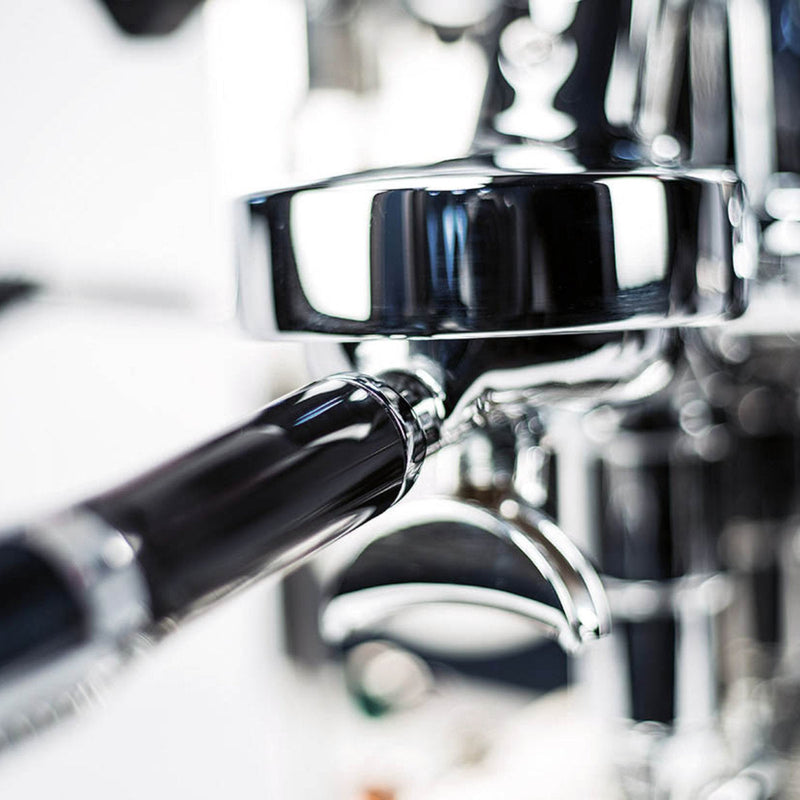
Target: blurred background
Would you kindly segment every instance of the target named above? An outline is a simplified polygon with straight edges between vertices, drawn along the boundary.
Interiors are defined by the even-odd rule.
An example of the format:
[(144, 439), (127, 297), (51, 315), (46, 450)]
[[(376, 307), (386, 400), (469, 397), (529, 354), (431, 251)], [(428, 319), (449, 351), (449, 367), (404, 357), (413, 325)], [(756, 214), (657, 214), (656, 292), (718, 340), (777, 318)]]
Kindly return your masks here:
[[(301, 86), (290, 82), (287, 58), (302, 58), (302, 9), (289, 2), (228, 2), (194, 15), (173, 36), (151, 38), (126, 37), (96, 0), (33, 1), (0, 4), (0, 250), (0, 281), (32, 281), (42, 288), (36, 302), (4, 305), (0, 311), (0, 515), (5, 523), (59, 505), (116, 482), (213, 433), (299, 381), (303, 363), (284, 348), (253, 344), (240, 337), (232, 321), (234, 294), (230, 206), (246, 177), (252, 189), (274, 184), (284, 167), (284, 126)], [(11, 798), (81, 797), (268, 797), (281, 738), (273, 729), (280, 700), (269, 687), (268, 638), (277, 634), (270, 586), (243, 594), (223, 609), (187, 626), (121, 677), (102, 703), (0, 757), (0, 796)], [(214, 108), (225, 105), (224, 85), (239, 79), (249, 73), (263, 103), (242, 103), (243, 94), (231, 93), (224, 124), (215, 124)], [(209, 79), (211, 62), (227, 58), (232, 72)], [(298, 44), (291, 44), (292, 24), (298, 25)], [(236, 142), (223, 141), (236, 129)]]

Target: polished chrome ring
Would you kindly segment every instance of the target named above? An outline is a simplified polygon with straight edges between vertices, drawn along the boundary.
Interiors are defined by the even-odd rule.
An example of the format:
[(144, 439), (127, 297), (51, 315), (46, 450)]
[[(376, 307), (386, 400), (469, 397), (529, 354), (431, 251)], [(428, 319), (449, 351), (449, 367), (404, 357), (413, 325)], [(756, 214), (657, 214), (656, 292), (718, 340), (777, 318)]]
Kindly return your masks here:
[(259, 338), (304, 334), (328, 334), (344, 340), (384, 335), (407, 338), (498, 336), (633, 329), (703, 323), (740, 313), (742, 304), (741, 265), (756, 243), (748, 240), (741, 186), (730, 171), (656, 171), (549, 173), (510, 171), (475, 160), (412, 170), (368, 173), (245, 198), (245, 228), (240, 241), (240, 310), (246, 329)]
[(20, 733), (36, 730), (69, 712), (112, 672), (126, 657), (137, 636), (141, 635), (152, 623), (149, 590), (132, 545), (125, 537), (87, 509), (75, 509), (41, 519), (21, 531), (12, 531), (9, 536), (31, 552), (44, 559), (63, 579), (85, 616), (86, 630), (81, 641), (54, 654), (46, 652), (17, 665), (11, 665), (4, 674), (0, 702), (0, 750), (4, 739), (15, 740)]

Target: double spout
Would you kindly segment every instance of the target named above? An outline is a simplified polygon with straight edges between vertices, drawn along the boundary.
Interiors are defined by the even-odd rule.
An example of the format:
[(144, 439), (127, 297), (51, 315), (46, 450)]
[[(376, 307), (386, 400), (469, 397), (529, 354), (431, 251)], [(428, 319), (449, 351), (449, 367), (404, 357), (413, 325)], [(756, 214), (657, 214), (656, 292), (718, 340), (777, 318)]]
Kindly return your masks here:
[[(546, 515), (510, 495), (500, 500), (498, 508), (463, 500), (437, 497), (409, 502), (386, 514), (369, 531), (370, 541), (356, 557), (339, 567), (320, 615), (321, 633), (328, 643), (340, 645), (354, 637), (389, 633), (418, 646), (432, 646), (424, 624), (413, 624), (414, 613), (421, 608), (459, 608), (480, 607), (504, 612), (527, 622), (522, 642), (542, 635), (555, 639), (568, 652), (576, 652), (584, 643), (608, 633), (611, 621), (600, 579), (592, 566), (566, 535)], [(467, 632), (459, 645), (474, 647)], [(432, 645), (441, 650), (440, 640)]]

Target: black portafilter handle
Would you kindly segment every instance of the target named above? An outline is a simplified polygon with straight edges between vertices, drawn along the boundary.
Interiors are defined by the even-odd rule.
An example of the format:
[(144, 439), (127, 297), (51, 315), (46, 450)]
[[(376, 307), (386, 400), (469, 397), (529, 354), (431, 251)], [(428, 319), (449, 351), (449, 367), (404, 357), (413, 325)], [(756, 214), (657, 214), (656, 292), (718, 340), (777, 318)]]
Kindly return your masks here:
[[(436, 392), (410, 374), (396, 373), (379, 380), (360, 375), (338, 375), (314, 383), (271, 404), (243, 424), (124, 485), (93, 498), (61, 514), (6, 532), (0, 540), (0, 733), (4, 718), (72, 687), (104, 652), (116, 651), (135, 634), (168, 617), (179, 616), (248, 579), (294, 565), (329, 542), (388, 509), (405, 494), (415, 480), (425, 454), (436, 441), (438, 428)], [(60, 659), (66, 666), (61, 676), (53, 666)], [(49, 681), (36, 681), (37, 672), (47, 672)]]
[(265, 408), (248, 422), (127, 484), (90, 500), (85, 506), (132, 542), (148, 584), (155, 618), (174, 615), (225, 587), (266, 570), (275, 571), (393, 506), (413, 483), (425, 452), (425, 438), (411, 406), (389, 386), (363, 377), (341, 376), (314, 383)]

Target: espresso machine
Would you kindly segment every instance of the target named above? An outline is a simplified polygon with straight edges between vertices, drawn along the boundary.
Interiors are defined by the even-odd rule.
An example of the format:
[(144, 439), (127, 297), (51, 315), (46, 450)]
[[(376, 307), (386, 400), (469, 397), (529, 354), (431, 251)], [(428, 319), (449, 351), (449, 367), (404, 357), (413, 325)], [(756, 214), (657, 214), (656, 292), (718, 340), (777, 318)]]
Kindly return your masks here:
[[(0, 729), (8, 747), (24, 747), (27, 735), (77, 710), (88, 687), (180, 623), (257, 579), (279, 575), (282, 600), (281, 675), (265, 676), (285, 698), (287, 748), (307, 757), (286, 761), (286, 797), (389, 798), (453, 797), (768, 798), (800, 796), (797, 776), (799, 555), (796, 519), (798, 440), (796, 264), (800, 247), (796, 103), (800, 60), (800, 7), (787, 0), (483, 0), (476, 2), (309, 0), (305, 5), (308, 95), (296, 115), (295, 166), (323, 163), (329, 124), (359, 103), (356, 157), (331, 163), (344, 177), (304, 174), (293, 188), (254, 191), (235, 205), (239, 320), (253, 340), (302, 340), (312, 381), (205, 444), (125, 484), (4, 532), (0, 557)], [(430, 165), (407, 167), (370, 141), (370, 116), (396, 109), (375, 99), (392, 88), (392, 60), (418, 51), (456, 80), (450, 57), (467, 46), (473, 60), (475, 114), (459, 113), (470, 135), (432, 152)], [(196, 2), (106, 3), (130, 34), (165, 34), (178, 26)], [(431, 123), (411, 108), (402, 115), (411, 137)]]

